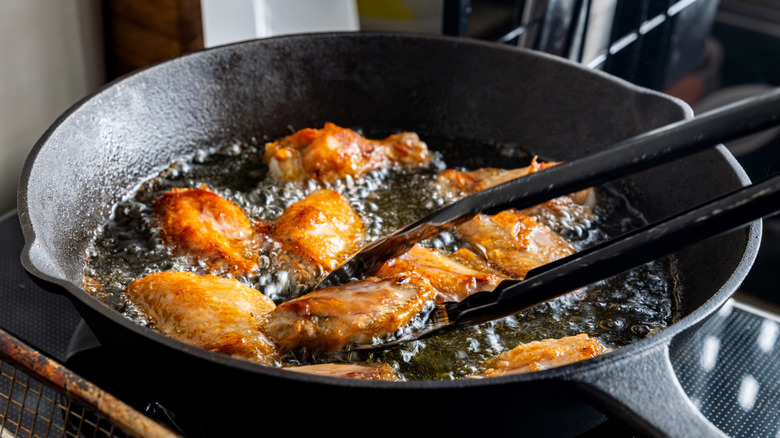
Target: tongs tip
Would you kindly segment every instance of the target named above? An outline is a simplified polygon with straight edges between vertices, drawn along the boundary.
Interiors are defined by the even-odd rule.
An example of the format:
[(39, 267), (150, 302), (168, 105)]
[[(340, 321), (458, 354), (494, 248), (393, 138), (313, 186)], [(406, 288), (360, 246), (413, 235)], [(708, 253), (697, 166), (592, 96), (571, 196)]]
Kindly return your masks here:
[(321, 280), (315, 289), (320, 289), (325, 287), (338, 286), (353, 280), (357, 280), (372, 275), (378, 271), (386, 261), (407, 251), (416, 243), (404, 238), (397, 238), (396, 232), (366, 245), (342, 263)]
[(374, 275), (387, 261), (408, 251), (417, 243), (434, 236), (444, 229), (466, 221), (473, 217), (476, 213), (469, 211), (462, 211), (456, 203), (435, 211), (423, 218), (405, 226), (383, 237), (373, 241), (365, 245), (325, 277), (316, 288), (340, 285), (352, 280)]

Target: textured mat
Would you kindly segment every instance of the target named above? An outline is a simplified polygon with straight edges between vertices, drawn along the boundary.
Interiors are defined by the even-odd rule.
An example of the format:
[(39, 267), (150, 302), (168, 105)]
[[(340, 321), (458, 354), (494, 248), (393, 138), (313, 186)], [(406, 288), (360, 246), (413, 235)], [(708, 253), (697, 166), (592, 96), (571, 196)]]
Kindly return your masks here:
[(33, 345), (42, 353), (60, 362), (64, 361), (69, 341), (81, 319), (72, 304), (66, 297), (46, 291), (35, 284), (19, 262), (24, 241), (17, 215), (13, 214), (0, 220), (0, 327), (27, 343)]
[(732, 300), (731, 305), (727, 305), (700, 330), (676, 360), (674, 364), (679, 380), (691, 399), (708, 419), (731, 437), (780, 437), (780, 317), (745, 305)]

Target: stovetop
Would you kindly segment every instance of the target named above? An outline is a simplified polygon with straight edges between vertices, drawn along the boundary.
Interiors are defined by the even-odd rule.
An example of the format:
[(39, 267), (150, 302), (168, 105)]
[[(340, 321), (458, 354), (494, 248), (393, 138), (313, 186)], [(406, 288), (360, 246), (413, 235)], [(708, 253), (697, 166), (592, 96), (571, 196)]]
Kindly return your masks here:
[[(780, 316), (732, 299), (721, 311), (708, 321), (673, 362), (680, 383), (693, 402), (710, 421), (731, 437), (780, 437)], [(0, 219), (0, 327), (159, 422), (187, 436), (206, 436), (209, 432), (198, 429), (197, 422), (156, 403), (152, 396), (137, 391), (101, 373), (101, 365), (111, 358), (111, 353), (100, 346), (67, 298), (47, 291), (36, 285), (20, 265), (19, 256), (24, 243), (16, 213)], [(612, 436), (615, 432), (632, 435), (611, 419), (583, 436)], [(2, 419), (2, 406), (0, 406), (0, 424)]]

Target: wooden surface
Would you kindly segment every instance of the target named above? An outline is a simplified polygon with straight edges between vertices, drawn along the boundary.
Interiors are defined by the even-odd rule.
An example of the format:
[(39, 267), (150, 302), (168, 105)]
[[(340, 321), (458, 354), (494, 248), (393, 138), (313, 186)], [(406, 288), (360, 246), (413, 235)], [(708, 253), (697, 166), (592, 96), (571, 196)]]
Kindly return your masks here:
[(187, 52), (203, 48), (203, 31), (200, 0), (103, 0), (106, 42), (106, 72), (109, 80), (144, 66)]

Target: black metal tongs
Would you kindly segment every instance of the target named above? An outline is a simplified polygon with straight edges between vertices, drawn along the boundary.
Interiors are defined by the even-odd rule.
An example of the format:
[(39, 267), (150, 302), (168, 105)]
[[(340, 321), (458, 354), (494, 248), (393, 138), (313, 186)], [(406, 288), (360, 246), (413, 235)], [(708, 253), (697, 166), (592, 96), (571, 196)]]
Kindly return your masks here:
[(409, 333), (396, 339), (376, 344), (358, 344), (349, 346), (350, 351), (383, 348), (440, 334), (508, 316), (561, 296), (569, 292), (654, 260), (690, 245), (728, 232), (780, 210), (780, 174), (653, 224), (641, 228), (601, 244), (531, 270), (524, 280), (504, 280), (494, 290), (475, 293), (459, 302), (448, 302), (437, 304), (422, 324)]
[[(550, 199), (622, 177), (705, 149), (780, 124), (780, 88), (625, 140), (599, 153), (558, 165), (470, 195), (367, 245), (328, 276), (320, 285), (330, 286), (375, 273), (385, 261), (404, 253), (419, 241), (432, 237), (445, 228), (461, 223), (479, 214), (495, 214), (509, 207), (521, 209), (537, 205)], [(694, 243), (723, 234), (780, 209), (780, 175), (743, 188), (706, 203), (588, 249), (530, 271), (524, 280), (505, 280), (493, 290), (474, 294), (459, 302), (450, 302), (437, 305), (422, 325), (407, 335), (389, 342), (349, 346), (351, 350), (382, 348), (505, 317), (676, 251)]]

